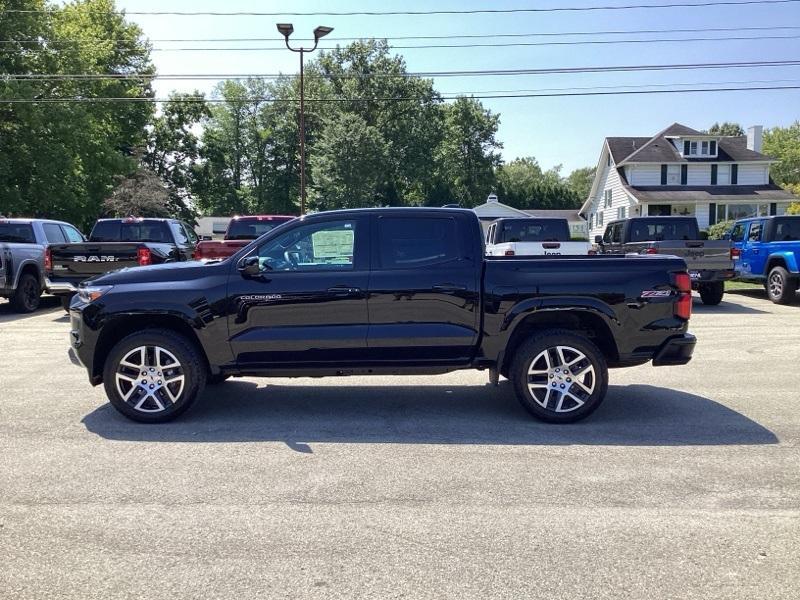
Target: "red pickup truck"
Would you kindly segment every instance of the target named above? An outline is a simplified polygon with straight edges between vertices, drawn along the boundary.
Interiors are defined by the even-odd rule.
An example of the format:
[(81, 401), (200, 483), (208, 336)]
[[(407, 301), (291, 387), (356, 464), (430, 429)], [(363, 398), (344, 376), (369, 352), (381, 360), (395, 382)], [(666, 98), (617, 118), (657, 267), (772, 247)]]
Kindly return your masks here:
[(231, 220), (222, 241), (206, 240), (200, 241), (196, 246), (194, 258), (198, 260), (207, 260), (227, 258), (254, 240), (278, 226), (295, 218), (291, 216), (275, 215), (262, 215), (258, 216), (237, 216)]

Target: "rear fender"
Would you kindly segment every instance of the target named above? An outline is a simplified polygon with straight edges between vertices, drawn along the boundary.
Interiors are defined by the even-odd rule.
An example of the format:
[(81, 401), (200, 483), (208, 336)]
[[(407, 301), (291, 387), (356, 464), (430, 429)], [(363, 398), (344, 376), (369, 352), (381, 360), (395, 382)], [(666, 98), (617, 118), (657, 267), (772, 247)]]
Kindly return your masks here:
[(766, 275), (775, 266), (783, 266), (790, 272), (795, 274), (800, 273), (800, 269), (798, 269), (798, 263), (795, 252), (785, 251), (770, 254), (767, 263)]

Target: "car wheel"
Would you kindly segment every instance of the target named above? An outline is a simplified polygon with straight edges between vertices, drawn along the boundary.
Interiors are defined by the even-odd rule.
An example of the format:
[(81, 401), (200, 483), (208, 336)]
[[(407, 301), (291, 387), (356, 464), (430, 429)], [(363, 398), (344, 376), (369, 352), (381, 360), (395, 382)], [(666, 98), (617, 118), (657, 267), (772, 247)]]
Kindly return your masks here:
[(15, 311), (22, 313), (30, 313), (36, 311), (40, 305), (41, 289), (37, 277), (29, 273), (25, 273), (20, 276), (17, 287), (11, 299), (11, 304)]
[(510, 373), (518, 400), (528, 411), (541, 420), (554, 423), (569, 423), (581, 420), (597, 409), (605, 397), (608, 384), (607, 362), (598, 347), (584, 336), (565, 330), (548, 330), (540, 333), (523, 344), (517, 349)]
[(794, 300), (797, 287), (796, 282), (790, 278), (788, 271), (779, 265), (771, 269), (768, 276), (766, 285), (768, 297), (773, 303), (780, 304), (788, 304)]
[(151, 329), (129, 335), (113, 347), (104, 366), (104, 384), (107, 396), (114, 407), (125, 416), (136, 421), (148, 423), (166, 422), (182, 414), (193, 404), (205, 385), (207, 370), (205, 362), (194, 343), (175, 331), (163, 329)]
[(704, 305), (719, 305), (723, 298), (725, 289), (724, 286), (724, 282), (720, 281), (721, 282), (715, 282), (702, 284), (699, 289), (699, 294)]

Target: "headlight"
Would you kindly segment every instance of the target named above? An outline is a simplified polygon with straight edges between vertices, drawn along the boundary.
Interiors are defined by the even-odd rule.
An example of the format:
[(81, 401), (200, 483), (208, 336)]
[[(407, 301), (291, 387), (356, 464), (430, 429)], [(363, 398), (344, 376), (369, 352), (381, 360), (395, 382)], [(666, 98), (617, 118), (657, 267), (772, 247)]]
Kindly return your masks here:
[(87, 286), (80, 288), (78, 294), (81, 300), (86, 303), (93, 302), (112, 289), (114, 286)]

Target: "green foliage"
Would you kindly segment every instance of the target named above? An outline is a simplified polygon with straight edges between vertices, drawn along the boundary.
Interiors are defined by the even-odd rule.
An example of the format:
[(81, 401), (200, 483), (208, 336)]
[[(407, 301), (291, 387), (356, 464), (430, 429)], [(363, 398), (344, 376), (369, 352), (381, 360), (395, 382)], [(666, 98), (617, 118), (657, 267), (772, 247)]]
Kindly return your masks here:
[(709, 239), (714, 240), (719, 240), (723, 238), (724, 234), (728, 233), (732, 228), (735, 220), (727, 220), (718, 222), (708, 228)]
[(707, 132), (711, 135), (730, 136), (741, 136), (745, 134), (745, 131), (739, 123), (729, 122), (726, 121), (721, 124), (716, 121)]
[(793, 215), (800, 215), (800, 202), (792, 202), (787, 209), (786, 214)]
[[(152, 105), (140, 102), (53, 103), (3, 104), (2, 99), (147, 96), (153, 93), (146, 80), (121, 80), (16, 81), (0, 79), (0, 214), (57, 217), (87, 227), (102, 210), (102, 202), (111, 191), (118, 176), (129, 173), (134, 166), (133, 149), (143, 145), (146, 125), (152, 114)], [(14, 3), (15, 8), (46, 12), (4, 14), (0, 22), (0, 40), (40, 40), (38, 44), (14, 44), (10, 49), (28, 48), (29, 52), (12, 52), (0, 54), (0, 71), (10, 74), (49, 73), (150, 73), (154, 71), (141, 30), (114, 12), (114, 0), (80, 0), (62, 5), (47, 3), (42, 0), (20, 0)]]
[(566, 185), (573, 191), (582, 202), (586, 200), (590, 193), (592, 185), (594, 181), (596, 171), (595, 167), (584, 167), (573, 170), (565, 180)]
[(763, 152), (779, 161), (772, 165), (770, 173), (774, 181), (780, 185), (795, 184), (800, 184), (800, 121), (795, 121), (791, 126), (783, 128), (779, 127), (770, 128), (764, 132), (763, 141)]
[(514, 160), (509, 163), (498, 168), (497, 172), (499, 196), (502, 202), (519, 209), (567, 209), (580, 207), (585, 197), (580, 197), (560, 175), (560, 165), (546, 171), (542, 170), (535, 158), (528, 157)]

